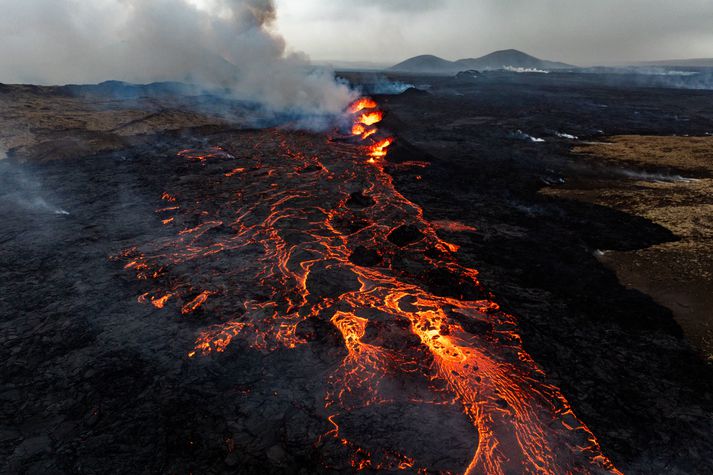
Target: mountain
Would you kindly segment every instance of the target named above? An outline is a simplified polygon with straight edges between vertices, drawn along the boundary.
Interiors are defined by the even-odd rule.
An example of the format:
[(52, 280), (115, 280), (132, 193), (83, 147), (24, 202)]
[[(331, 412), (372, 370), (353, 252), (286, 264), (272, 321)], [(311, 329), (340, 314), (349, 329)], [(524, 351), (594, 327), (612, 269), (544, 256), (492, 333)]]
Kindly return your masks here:
[(476, 59), (463, 59), (455, 62), (462, 69), (478, 69), (476, 70), (501, 69), (507, 67), (531, 69), (567, 69), (575, 67), (564, 63), (542, 60), (517, 50), (507, 50), (497, 51)]
[(535, 69), (542, 70), (574, 68), (575, 67), (564, 63), (542, 60), (517, 50), (510, 49), (494, 52), (479, 58), (471, 58), (449, 61), (433, 55), (424, 55), (415, 57), (402, 62), (390, 68), (391, 71), (436, 74), (451, 74), (465, 70), (491, 70), (504, 69), (509, 67), (514, 68)]
[(458, 70), (458, 66), (453, 62), (441, 58), (433, 55), (422, 55), (408, 59), (388, 69), (392, 71), (405, 72), (429, 73), (433, 74), (442, 73), (449, 73)]

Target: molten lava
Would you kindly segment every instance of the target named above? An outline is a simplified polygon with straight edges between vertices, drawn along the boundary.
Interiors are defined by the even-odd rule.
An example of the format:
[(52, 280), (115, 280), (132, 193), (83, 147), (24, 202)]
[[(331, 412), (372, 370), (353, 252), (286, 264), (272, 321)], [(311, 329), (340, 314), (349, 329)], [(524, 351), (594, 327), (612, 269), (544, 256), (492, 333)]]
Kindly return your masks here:
[(181, 313), (185, 315), (195, 312), (199, 308), (207, 301), (212, 292), (208, 291), (203, 291), (197, 296), (192, 300), (184, 305), (181, 310)]
[(364, 97), (359, 99), (349, 106), (349, 111), (351, 114), (355, 114), (365, 109), (374, 109), (378, 107), (378, 105), (372, 98)]
[(362, 98), (355, 102), (349, 107), (349, 111), (353, 116), (352, 136), (359, 137), (363, 142), (371, 138), (371, 144), (367, 145), (369, 158), (368, 163), (376, 163), (377, 160), (385, 158), (387, 154), (387, 149), (393, 144), (394, 138), (388, 137), (379, 139), (375, 137), (378, 133), (377, 125), (383, 120), (383, 112), (377, 109), (378, 106), (376, 102), (369, 98)]
[(383, 113), (379, 111), (373, 111), (371, 112), (366, 112), (359, 115), (358, 120), (360, 124), (367, 126), (371, 126), (377, 124), (383, 120)]
[(475, 232), (478, 230), (474, 227), (459, 222), (447, 220), (439, 220), (432, 223), (435, 228), (439, 230), (443, 230), (451, 232)]
[[(332, 359), (323, 400), (323, 434), (313, 441), (326, 471), (367, 470), (431, 472), (434, 468), (391, 437), (352, 439), (355, 413), (389, 407), (447, 407), (457, 411), (475, 435), (470, 459), (445, 471), (481, 474), (619, 473), (603, 453), (593, 434), (575, 415), (559, 389), (547, 383), (546, 376), (522, 347), (516, 319), (501, 310), (478, 280), (478, 272), (457, 262), (458, 247), (439, 238), (436, 227), (452, 232), (475, 232), (474, 228), (454, 222), (429, 223), (420, 208), (398, 192), (382, 164), (393, 138), (362, 135), (384, 117), (371, 99), (362, 99), (351, 106), (358, 145), (324, 141), (308, 134), (273, 131), (240, 132), (224, 149), (186, 150), (179, 154), (192, 168), (181, 188), (162, 197), (170, 206), (157, 210), (174, 236), (129, 249), (116, 256), (146, 289), (139, 302), (150, 303), (168, 313), (199, 316), (205, 324), (188, 356), (192, 358), (225, 352), (235, 341), (260, 352), (287, 351), (315, 343), (307, 329), (330, 327), (342, 344), (325, 353)], [(366, 156), (375, 166), (361, 166)], [(449, 447), (437, 447), (446, 455)]]
[(388, 152), (387, 151), (388, 147), (393, 143), (393, 139), (388, 138), (379, 141), (373, 145), (369, 146), (369, 154), (372, 159), (385, 158)]
[(188, 149), (178, 152), (178, 156), (184, 157), (188, 159), (197, 161), (202, 162), (217, 158), (232, 158), (232, 156), (220, 147), (212, 147), (206, 150), (194, 150)]
[(367, 129), (364, 125), (360, 123), (356, 123), (352, 128), (352, 134), (355, 136), (361, 136), (365, 133), (366, 133)]

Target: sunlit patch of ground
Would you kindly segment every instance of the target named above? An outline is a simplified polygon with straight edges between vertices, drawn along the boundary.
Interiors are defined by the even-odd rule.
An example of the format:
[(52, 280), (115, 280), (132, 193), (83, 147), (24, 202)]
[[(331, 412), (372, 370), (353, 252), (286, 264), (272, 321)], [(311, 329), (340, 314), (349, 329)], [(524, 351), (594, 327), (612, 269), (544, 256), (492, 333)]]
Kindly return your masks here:
[(544, 193), (598, 204), (643, 217), (671, 231), (679, 240), (628, 252), (605, 251), (599, 254), (601, 261), (615, 271), (623, 284), (648, 294), (672, 311), (687, 337), (709, 360), (713, 358), (713, 137), (657, 136), (615, 136), (605, 142), (574, 147), (573, 151), (579, 158), (584, 157), (597, 161), (605, 161), (614, 168), (627, 170), (616, 178), (594, 180), (590, 183), (547, 189)]

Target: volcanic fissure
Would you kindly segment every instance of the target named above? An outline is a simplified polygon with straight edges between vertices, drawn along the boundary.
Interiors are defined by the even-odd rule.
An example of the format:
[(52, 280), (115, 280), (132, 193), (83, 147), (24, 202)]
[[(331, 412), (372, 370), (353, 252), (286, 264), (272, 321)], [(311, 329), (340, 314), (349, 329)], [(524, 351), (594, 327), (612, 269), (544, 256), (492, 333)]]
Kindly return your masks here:
[[(429, 472), (437, 469), (398, 442), (397, 437), (377, 440), (354, 436), (354, 420), (367, 409), (394, 407), (458, 409), (472, 429), (472, 451), (459, 470), (469, 473), (619, 473), (603, 453), (593, 434), (576, 416), (558, 388), (547, 383), (544, 373), (522, 347), (516, 318), (502, 311), (479, 281), (477, 270), (458, 264), (458, 247), (441, 239), (436, 231), (475, 232), (474, 228), (455, 222), (428, 222), (421, 209), (398, 192), (383, 165), (394, 139), (377, 128), (383, 116), (374, 100), (365, 97), (352, 104), (348, 112), (354, 121), (348, 134), (335, 133), (325, 139), (308, 133), (279, 130), (238, 133), (233, 141), (206, 148), (178, 152), (192, 171), (184, 180), (196, 182), (176, 190), (167, 189), (157, 202), (157, 217), (171, 236), (140, 243), (114, 256), (144, 289), (137, 302), (164, 309), (200, 328), (194, 347), (186, 349), (187, 359), (219, 358), (237, 342), (262, 353), (320, 344), (332, 334), (341, 340), (342, 351), (328, 353), (332, 358), (322, 394), (324, 432), (314, 439), (325, 467), (338, 468), (346, 459), (352, 468)], [(214, 173), (200, 174), (209, 165)]]

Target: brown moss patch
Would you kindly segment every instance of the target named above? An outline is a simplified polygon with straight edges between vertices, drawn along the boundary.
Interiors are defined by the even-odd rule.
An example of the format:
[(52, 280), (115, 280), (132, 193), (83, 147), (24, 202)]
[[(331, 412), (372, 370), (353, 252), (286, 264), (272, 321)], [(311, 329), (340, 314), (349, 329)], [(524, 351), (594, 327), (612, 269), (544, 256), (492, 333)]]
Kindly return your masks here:
[(596, 204), (643, 217), (672, 231), (680, 240), (629, 252), (604, 251), (601, 261), (616, 272), (623, 285), (646, 293), (671, 310), (687, 337), (706, 357), (713, 359), (713, 137), (616, 136), (602, 143), (587, 144), (575, 147), (572, 152), (580, 158), (607, 164), (617, 168), (635, 169), (653, 175), (666, 170), (696, 179), (688, 181), (658, 181), (630, 176), (612, 176), (606, 179), (579, 180), (573, 185), (547, 188), (541, 193)]

